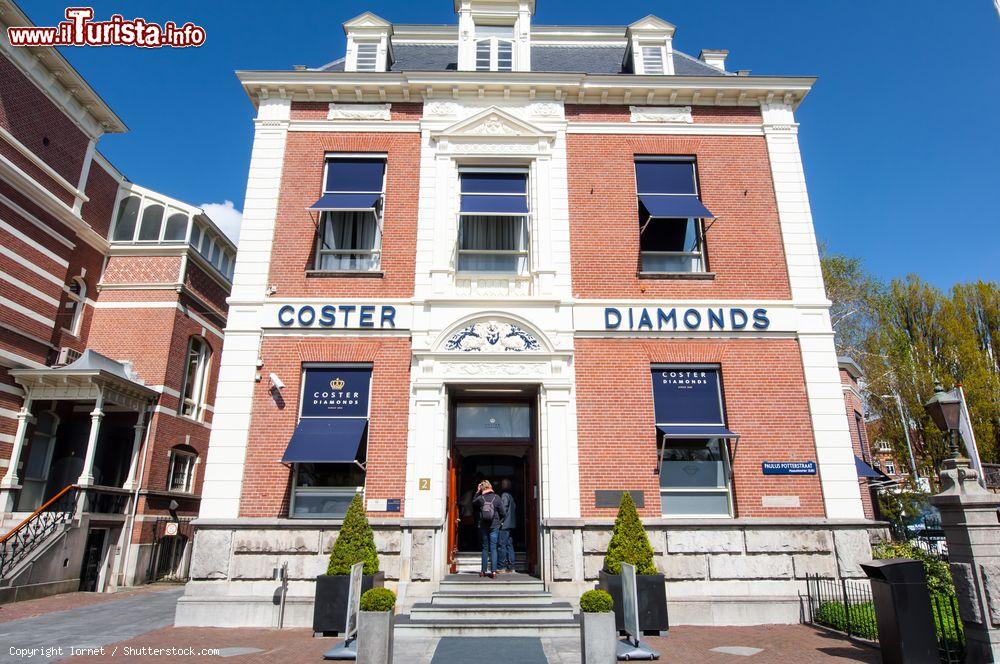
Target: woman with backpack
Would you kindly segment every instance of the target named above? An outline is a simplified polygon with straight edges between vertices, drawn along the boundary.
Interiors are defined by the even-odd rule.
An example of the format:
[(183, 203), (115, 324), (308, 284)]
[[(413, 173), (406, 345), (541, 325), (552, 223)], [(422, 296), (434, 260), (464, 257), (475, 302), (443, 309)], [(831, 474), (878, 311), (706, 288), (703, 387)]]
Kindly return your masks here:
[[(494, 491), (490, 482), (485, 480), (478, 484), (476, 496), (473, 501), (482, 549), (482, 559), (480, 577), (488, 576), (496, 579), (497, 563), (497, 548), (499, 529), (505, 515), (505, 511), (501, 499)], [(489, 569), (487, 563), (489, 555)]]

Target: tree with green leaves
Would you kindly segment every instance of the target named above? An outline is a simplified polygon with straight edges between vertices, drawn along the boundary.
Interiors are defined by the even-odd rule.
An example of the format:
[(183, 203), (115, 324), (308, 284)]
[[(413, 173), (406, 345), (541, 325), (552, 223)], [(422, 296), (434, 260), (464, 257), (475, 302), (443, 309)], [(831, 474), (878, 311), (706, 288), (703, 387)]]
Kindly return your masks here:
[(636, 565), (636, 574), (657, 574), (653, 559), (653, 550), (630, 493), (623, 490), (618, 512), (604, 561), (604, 570), (611, 574), (620, 574), (622, 562)]
[(358, 562), (364, 562), (363, 575), (375, 575), (379, 570), (379, 562), (372, 529), (367, 519), (360, 494), (356, 494), (353, 499), (344, 518), (339, 534), (331, 552), (327, 574), (338, 576), (350, 574), (351, 566)]

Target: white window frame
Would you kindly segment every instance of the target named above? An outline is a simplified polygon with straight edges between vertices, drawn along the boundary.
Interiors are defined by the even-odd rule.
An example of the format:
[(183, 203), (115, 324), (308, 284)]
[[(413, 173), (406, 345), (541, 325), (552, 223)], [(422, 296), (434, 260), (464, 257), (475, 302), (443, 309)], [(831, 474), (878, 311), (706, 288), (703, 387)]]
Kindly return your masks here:
[[(179, 493), (190, 494), (194, 492), (197, 465), (200, 459), (196, 453), (176, 449), (172, 449), (168, 452), (170, 456), (167, 480), (167, 490), (172, 493)], [(184, 488), (175, 488), (174, 483), (174, 476), (176, 465), (181, 458), (187, 464), (184, 476), (185, 482)]]
[[(716, 439), (721, 440), (721, 453), (726, 487), (692, 488), (665, 488), (660, 486), (659, 494), (661, 498), (660, 509), (661, 519), (688, 519), (693, 518), (716, 519), (730, 519), (735, 517), (735, 503), (733, 489), (733, 451), (728, 438), (712, 437), (700, 439), (707, 442)], [(664, 514), (662, 508), (663, 495), (676, 494), (691, 494), (696, 493), (720, 495), (724, 492), (727, 497), (728, 507), (728, 514)], [(710, 369), (718, 373), (718, 395), (720, 411), (723, 420), (720, 424), (726, 427), (725, 408), (722, 392), (722, 370), (719, 364), (655, 364), (650, 369), (658, 371), (693, 371)], [(697, 437), (669, 438), (654, 427), (658, 440), (658, 461), (657, 472), (658, 484), (667, 447), (671, 440), (693, 440)]]
[[(375, 160), (379, 159), (383, 161), (383, 178), (379, 200), (375, 204), (376, 237), (373, 248), (369, 250), (339, 250), (323, 248), (323, 240), (326, 229), (326, 216), (337, 211), (320, 211), (318, 219), (318, 227), (316, 235), (313, 267), (312, 272), (353, 274), (357, 273), (376, 273), (382, 270), (381, 260), (386, 186), (388, 174), (388, 156), (383, 153), (326, 153), (323, 171), (323, 194), (332, 193), (370, 193), (366, 192), (327, 191), (326, 186), (329, 166), (332, 161), (363, 158)], [(347, 254), (358, 254), (375, 256), (372, 267), (366, 270), (348, 270), (321, 268), (322, 257), (328, 255), (334, 256)]]
[(895, 475), (896, 473), (895, 465), (894, 460), (888, 458), (885, 462), (885, 473), (888, 475)]
[[(664, 75), (667, 70), (666, 60), (667, 56), (666, 49), (664, 45), (656, 43), (647, 43), (639, 42), (640, 59), (642, 70), (642, 74), (657, 75)], [(646, 60), (646, 49), (657, 49), (660, 54), (660, 71), (648, 71)]]
[[(82, 276), (77, 276), (70, 279), (71, 283), (67, 285), (64, 289), (67, 295), (67, 308), (73, 303), (73, 312), (69, 327), (61, 328), (75, 337), (79, 337), (86, 303), (87, 289), (86, 284)], [(77, 285), (79, 289), (79, 293), (73, 293), (71, 284)]]
[[(189, 340), (184, 358), (184, 372), (178, 408), (179, 415), (198, 421), (203, 421), (207, 408), (207, 399), (208, 385), (210, 381), (210, 366), (213, 352), (211, 347), (203, 337), (196, 335), (192, 335)], [(191, 394), (188, 394), (189, 373), (191, 369), (191, 358), (193, 347), (196, 342), (200, 344), (196, 368), (197, 374), (191, 389)]]
[[(516, 53), (516, 28), (514, 24), (505, 25), (482, 24), (475, 26), (477, 36), (474, 39), (474, 49), (475, 71), (512, 72), (517, 70)], [(510, 44), (510, 64), (509, 68), (500, 69), (499, 62), (499, 47), (500, 43)], [(510, 37), (493, 35), (485, 36), (479, 36), (479, 31), (484, 28), (509, 28), (512, 33)], [(479, 60), (479, 43), (489, 43), (489, 68), (480, 67)]]
[[(458, 170), (458, 199), (456, 204), (457, 214), (455, 272), (464, 277), (474, 276), (500, 278), (522, 278), (532, 274), (532, 260), (531, 256), (533, 229), (531, 168), (527, 166), (519, 167), (500, 167), (460, 166)], [(491, 173), (524, 173), (526, 182), (525, 198), (528, 209), (527, 214), (515, 213), (496, 213), (490, 214), (461, 212), (461, 178), (463, 173)], [(521, 250), (481, 250), (461, 248), (462, 221), (464, 217), (478, 218), (487, 217), (510, 217), (523, 219), (527, 236), (526, 246)], [(525, 266), (523, 271), (504, 272), (496, 271), (461, 270), (461, 255), (525, 256)], [(494, 194), (497, 195), (520, 196), (520, 194)]]
[[(361, 41), (355, 40), (355, 70), (358, 72), (376, 72), (381, 71), (379, 67), (379, 51), (380, 41)], [(362, 67), (362, 49), (373, 48), (372, 55), (371, 66)]]
[[(690, 217), (686, 218), (667, 218), (650, 216), (640, 227), (639, 254), (640, 262), (640, 273), (647, 275), (667, 275), (708, 274), (707, 257), (705, 247), (705, 234), (704, 219)], [(697, 241), (697, 251), (643, 251), (641, 247), (642, 241), (641, 237), (642, 233), (648, 225), (657, 222), (669, 223), (671, 222), (688, 224), (694, 222)], [(643, 259), (645, 255), (654, 256), (667, 256), (692, 258), (697, 260), (699, 270), (677, 271), (648, 271), (643, 268)], [(635, 156), (633, 163), (633, 174), (635, 175), (636, 164), (643, 162), (663, 162), (667, 161), (687, 163), (691, 165), (695, 196), (700, 199), (700, 185), (698, 177), (697, 161), (695, 158), (676, 156), (644, 156)], [(641, 203), (639, 199), (643, 192), (638, 191), (638, 180), (636, 175), (636, 193), (637, 209)]]

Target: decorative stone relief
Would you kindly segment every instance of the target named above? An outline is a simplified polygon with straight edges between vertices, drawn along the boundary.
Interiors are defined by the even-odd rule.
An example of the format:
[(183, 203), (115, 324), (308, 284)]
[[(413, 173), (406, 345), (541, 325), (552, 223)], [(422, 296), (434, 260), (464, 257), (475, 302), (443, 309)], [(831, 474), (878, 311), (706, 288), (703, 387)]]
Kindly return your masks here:
[(536, 117), (552, 117), (561, 118), (563, 115), (563, 108), (562, 104), (553, 102), (537, 102), (528, 105), (529, 115)]
[(518, 136), (523, 133), (499, 116), (500, 115), (492, 114), (482, 119), (478, 124), (468, 127), (463, 133), (467, 135), (500, 136)]
[(440, 101), (427, 104), (425, 108), (425, 116), (447, 116), (449, 117), (458, 115), (460, 112), (462, 107), (458, 104), (454, 102), (447, 102)]
[(487, 362), (479, 363), (460, 363), (456, 364), (444, 363), (439, 363), (439, 373), (444, 376), (475, 377), (498, 377), (503, 378), (525, 376), (548, 376), (548, 363), (526, 364)]
[(445, 341), (445, 350), (469, 352), (474, 351), (504, 351), (517, 352), (542, 350), (540, 343), (534, 336), (515, 325), (509, 323), (497, 321), (486, 321), (471, 324), (454, 334)]
[(391, 103), (377, 104), (348, 104), (330, 103), (327, 120), (383, 120), (387, 121), (391, 119), (390, 111), (391, 107)]
[(949, 565), (959, 602), (959, 611), (962, 619), (967, 622), (978, 624), (982, 624), (982, 617), (978, 601), (974, 578), (974, 573), (970, 564), (966, 563), (952, 563)]
[(527, 144), (523, 143), (463, 143), (450, 144), (450, 152), (463, 153), (483, 153), (498, 154), (515, 153), (532, 154), (546, 151), (544, 144), (541, 146), (536, 143)]
[(692, 110), (690, 106), (678, 107), (634, 106), (630, 106), (631, 117), (630, 122), (637, 122), (679, 123), (688, 124), (693, 123)]

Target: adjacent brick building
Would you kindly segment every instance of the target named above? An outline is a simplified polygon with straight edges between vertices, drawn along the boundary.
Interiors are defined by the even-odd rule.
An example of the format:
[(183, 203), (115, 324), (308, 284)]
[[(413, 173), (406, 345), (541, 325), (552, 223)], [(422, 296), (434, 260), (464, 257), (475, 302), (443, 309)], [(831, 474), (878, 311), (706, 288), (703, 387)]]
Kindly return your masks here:
[[(103, 157), (96, 146), (103, 134), (126, 132), (126, 126), (55, 49), (11, 47), (5, 27), (31, 23), (12, 1), (0, 3), (0, 326), (0, 602), (70, 590), (108, 590), (164, 576), (184, 576), (189, 555), (190, 522), (197, 513), (220, 361), (235, 247), (200, 209), (132, 183)], [(58, 526), (47, 530), (36, 526), (54, 521)]]
[(554, 594), (573, 599), (595, 582), (622, 491), (636, 499), (664, 575), (673, 623), (798, 622), (805, 575), (861, 576), (857, 563), (870, 555), (870, 503), (863, 495), (840, 376), (797, 139), (795, 113), (814, 79), (726, 72), (724, 51), (703, 51), (698, 59), (674, 49), (674, 26), (654, 16), (620, 27), (533, 26), (534, 1), (459, 1), (457, 25), (397, 25), (366, 12), (346, 23), (347, 56), (327, 65), (290, 71), (241, 71), (238, 77), (258, 112), (242, 229), (189, 589), (178, 606), (177, 623), (191, 625), (274, 625), (273, 569), (286, 561), (291, 578), (285, 624), (310, 624), (315, 575), (322, 572), (348, 502), (360, 492), (375, 530), (383, 569), (406, 607), (431, 593), (449, 573), (478, 569), (479, 552), (468, 503), (478, 479), (510, 480), (519, 509), (514, 535), (519, 569), (539, 577)]

